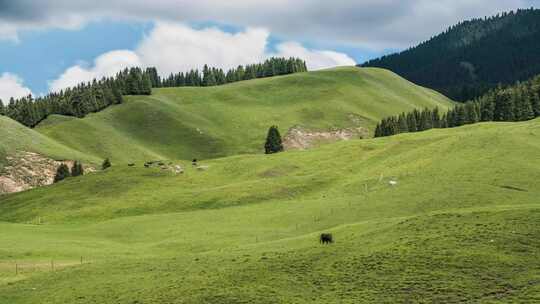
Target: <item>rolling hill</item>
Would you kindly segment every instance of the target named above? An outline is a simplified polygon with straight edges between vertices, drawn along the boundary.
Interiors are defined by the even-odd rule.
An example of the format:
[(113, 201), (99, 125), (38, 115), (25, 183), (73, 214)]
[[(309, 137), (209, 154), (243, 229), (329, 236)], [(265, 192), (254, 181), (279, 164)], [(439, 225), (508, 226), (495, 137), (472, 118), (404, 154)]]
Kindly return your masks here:
[(113, 162), (129, 162), (158, 159), (206, 159), (240, 154), (261, 153), (267, 130), (272, 125), (279, 125), (283, 136), (290, 127), (301, 126), (310, 130), (323, 130), (360, 127), (369, 129), (370, 136), (374, 127), (381, 118), (416, 108), (439, 107), (444, 111), (453, 104), (449, 99), (433, 91), (415, 85), (388, 71), (378, 69), (341, 68), (240, 82), (222, 86), (203, 88), (170, 88), (154, 89), (152, 96), (127, 96), (124, 104), (111, 107), (101, 112), (91, 114), (82, 119), (52, 115), (34, 130), (68, 147), (95, 158), (111, 158)]
[[(118, 165), (106, 171), (64, 181), (58, 184), (0, 198), (0, 303), (332, 303), (534, 303), (540, 301), (540, 225), (540, 184), (540, 119), (531, 121), (515, 123), (485, 123), (450, 129), (440, 129), (376, 139), (356, 140), (331, 144), (308, 151), (295, 151), (272, 155), (242, 155), (204, 161), (207, 170), (197, 170), (183, 160), (174, 161), (187, 167), (185, 174), (175, 175), (159, 168), (144, 168), (140, 162), (133, 167)], [(337, 243), (327, 246), (319, 245), (317, 237), (322, 232), (332, 232)]]
[(46, 155), (52, 158), (61, 160), (66, 159), (80, 159), (89, 162), (98, 162), (99, 159), (85, 154), (70, 148), (32, 129), (26, 127), (4, 116), (0, 116), (0, 173), (7, 157), (19, 151), (30, 151)]
[(537, 55), (540, 51), (540, 9), (525, 9), (501, 14), (492, 17), (465, 21), (453, 26), (446, 31), (416, 46), (402, 52), (386, 56), (366, 62), (361, 66), (387, 68), (413, 82), (436, 90), (455, 100), (465, 101), (479, 96), (500, 84), (512, 85), (518, 81), (524, 81), (540, 73), (540, 59)]

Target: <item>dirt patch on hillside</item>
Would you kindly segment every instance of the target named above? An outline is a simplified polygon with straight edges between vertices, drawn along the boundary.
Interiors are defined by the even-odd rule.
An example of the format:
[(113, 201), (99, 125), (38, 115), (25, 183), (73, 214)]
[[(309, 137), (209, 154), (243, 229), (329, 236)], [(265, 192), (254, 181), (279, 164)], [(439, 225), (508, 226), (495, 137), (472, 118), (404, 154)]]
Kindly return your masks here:
[[(57, 168), (63, 163), (67, 165), (71, 169), (75, 161), (68, 160), (64, 161), (57, 161), (32, 152), (18, 152), (17, 154), (6, 157), (7, 164), (3, 168), (0, 173), (0, 194), (19, 192), (41, 186), (49, 185), (53, 183)], [(89, 167), (85, 167), (85, 172), (90, 172), (95, 170)]]
[(318, 146), (322, 144), (346, 140), (366, 138), (369, 136), (369, 130), (362, 127), (358, 127), (341, 129), (337, 129), (326, 131), (315, 131), (306, 129), (300, 126), (295, 126), (289, 130), (283, 140), (283, 143), (285, 150), (304, 150)]

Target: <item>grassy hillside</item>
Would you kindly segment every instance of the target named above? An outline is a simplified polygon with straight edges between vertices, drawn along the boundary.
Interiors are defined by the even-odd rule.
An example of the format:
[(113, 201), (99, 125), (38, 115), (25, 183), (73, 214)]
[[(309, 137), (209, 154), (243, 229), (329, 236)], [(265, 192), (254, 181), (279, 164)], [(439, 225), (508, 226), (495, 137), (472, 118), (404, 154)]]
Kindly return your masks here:
[(5, 157), (18, 151), (28, 151), (37, 152), (59, 160), (66, 159), (79, 159), (90, 162), (98, 161), (93, 157), (71, 149), (40, 133), (26, 127), (4, 116), (0, 116), (0, 172), (5, 162)]
[(53, 116), (43, 122), (36, 130), (72, 148), (100, 158), (110, 157), (115, 162), (126, 162), (157, 159), (203, 159), (247, 153), (260, 153), (263, 149), (264, 140), (269, 126), (277, 124), (283, 133), (295, 125), (318, 130), (361, 126), (372, 129), (381, 118), (415, 108), (438, 107), (445, 109), (452, 104), (449, 100), (436, 92), (417, 86), (386, 70), (349, 67), (241, 82), (223, 86), (206, 88), (178, 88), (156, 89), (151, 97), (134, 96), (128, 97), (126, 103), (80, 119)]
[[(229, 157), (203, 162), (209, 168), (203, 172), (189, 167), (183, 175), (176, 176), (157, 168), (144, 169), (140, 162), (133, 168), (118, 164), (108, 171), (69, 180), (58, 184), (0, 198), (0, 303), (413, 303), (536, 303), (540, 300), (540, 179), (540, 124), (539, 119), (522, 123), (492, 123), (373, 139), (337, 143), (306, 152), (289, 152), (271, 156), (259, 155)], [(336, 241), (335, 245), (323, 246), (316, 241), (320, 232), (333, 232)], [(15, 260), (19, 266), (19, 274), (15, 276)], [(389, 186), (390, 179), (398, 182), (397, 186)]]

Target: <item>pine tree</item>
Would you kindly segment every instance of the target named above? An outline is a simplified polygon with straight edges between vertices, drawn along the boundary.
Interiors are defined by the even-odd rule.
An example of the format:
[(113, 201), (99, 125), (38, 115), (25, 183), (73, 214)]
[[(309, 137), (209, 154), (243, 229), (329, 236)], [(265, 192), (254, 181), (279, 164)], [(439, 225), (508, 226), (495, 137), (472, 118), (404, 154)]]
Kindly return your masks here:
[(447, 114), (443, 114), (443, 115), (440, 120), (439, 124), (439, 128), (448, 128), (447, 121)]
[(420, 118), (420, 126), (418, 129), (418, 131), (422, 131), (431, 129), (432, 127), (432, 114), (430, 110), (428, 109), (424, 109), (424, 111), (422, 111)]
[(141, 88), (139, 76), (134, 68), (133, 70), (130, 70), (126, 85), (126, 94), (129, 95), (139, 95), (141, 92)]
[(120, 90), (115, 86), (116, 87), (113, 87), (112, 91), (114, 98), (114, 104), (122, 104), (123, 102), (123, 96)]
[(161, 86), (161, 80), (159, 76), (158, 75), (157, 69), (155, 67), (151, 67), (146, 69), (146, 73), (149, 77), (151, 81), (151, 87), (153, 88), (157, 88)]
[(535, 117), (540, 117), (540, 97), (538, 93), (534, 93), (532, 97), (532, 107)]
[(417, 123), (415, 115), (412, 112), (407, 114), (407, 123), (409, 130), (409, 132), (416, 132), (418, 131), (417, 127)]
[(514, 102), (510, 95), (507, 91), (499, 91), (496, 95), (495, 101), (494, 118), (495, 121), (515, 121), (514, 111), (515, 113), (514, 106), (515, 108)]
[(56, 175), (55, 175), (54, 179), (54, 183), (60, 182), (61, 181), (69, 177), (70, 177), (70, 172), (69, 167), (65, 164), (61, 164), (57, 169)]
[(105, 170), (113, 165), (111, 163), (109, 159), (110, 158), (107, 158), (103, 161), (102, 166), (102, 170)]
[(0, 115), (6, 115), (6, 110), (4, 105), (1, 99), (0, 100)]
[(441, 126), (441, 118), (439, 113), (439, 109), (437, 108), (435, 108), (432, 112), (432, 127), (435, 128), (440, 128)]
[(273, 126), (269, 128), (265, 145), (265, 153), (267, 154), (271, 154), (281, 152), (284, 150), (282, 143), (281, 135), (280, 134), (277, 126)]
[(216, 84), (216, 79), (214, 73), (215, 72), (206, 65), (204, 65), (203, 72), (203, 86), (215, 86)]
[(476, 104), (473, 102), (469, 102), (465, 104), (465, 124), (473, 124), (478, 122), (479, 120), (479, 116), (476, 108)]
[(140, 93), (140, 94), (145, 95), (151, 95), (152, 91), (152, 83), (150, 77), (147, 73), (144, 73), (142, 79), (142, 89)]
[(409, 128), (407, 122), (407, 118), (405, 113), (401, 113), (403, 114), (400, 114), (398, 119), (399, 131), (400, 133), (404, 133), (409, 132)]
[(71, 171), (71, 176), (73, 177), (80, 176), (84, 175), (84, 170), (83, 166), (80, 162), (76, 161), (75, 161)]
[(464, 105), (460, 105), (458, 106), (457, 106), (455, 114), (455, 126), (462, 126), (466, 124), (467, 122), (467, 113)]
[(382, 135), (381, 129), (381, 125), (379, 122), (376, 126), (374, 133), (374, 136), (375, 138), (383, 136)]
[(514, 96), (515, 112), (514, 110), (515, 116), (515, 120), (520, 121), (525, 121), (534, 118), (534, 113), (529, 95), (525, 90), (525, 85), (519, 85), (514, 91), (513, 98)]
[(494, 119), (494, 111), (495, 105), (493, 101), (492, 96), (488, 96), (482, 103), (481, 101), (481, 121), (485, 122), (488, 121), (493, 121)]

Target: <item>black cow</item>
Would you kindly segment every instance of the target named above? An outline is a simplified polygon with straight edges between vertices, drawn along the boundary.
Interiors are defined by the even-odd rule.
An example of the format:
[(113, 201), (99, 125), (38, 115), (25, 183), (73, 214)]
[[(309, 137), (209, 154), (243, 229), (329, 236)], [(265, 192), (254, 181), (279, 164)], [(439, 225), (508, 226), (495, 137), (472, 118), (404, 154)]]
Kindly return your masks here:
[(323, 244), (332, 244), (334, 242), (332, 234), (328, 233), (322, 233), (320, 236), (320, 243)]

